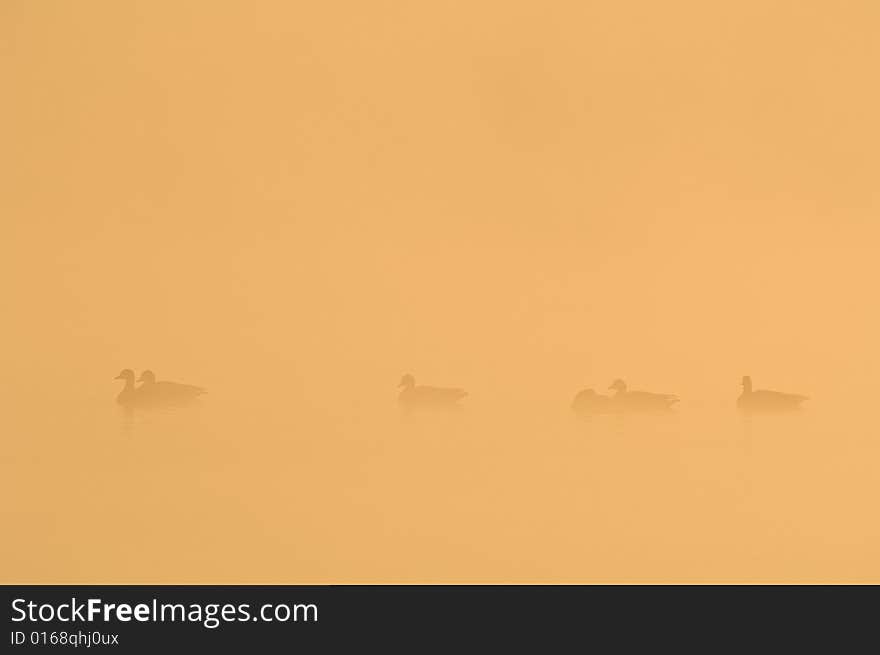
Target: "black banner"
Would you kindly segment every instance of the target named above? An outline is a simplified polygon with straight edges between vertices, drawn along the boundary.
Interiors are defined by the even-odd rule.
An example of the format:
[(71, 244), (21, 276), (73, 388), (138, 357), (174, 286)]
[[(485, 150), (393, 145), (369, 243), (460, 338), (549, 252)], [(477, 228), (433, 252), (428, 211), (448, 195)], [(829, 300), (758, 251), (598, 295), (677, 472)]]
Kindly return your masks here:
[(872, 640), (878, 593), (876, 587), (552, 586), (2, 586), (7, 631), (3, 638), (5, 652), (24, 652), (36, 649), (98, 649), (110, 652), (184, 652), (193, 649), (281, 649), (351, 644), (381, 648), (395, 646), (416, 651), (437, 642), (448, 646), (567, 643), (588, 649), (610, 640), (619, 647), (670, 646), (713, 647), (717, 645), (787, 645), (803, 639), (814, 644), (824, 636), (836, 645), (865, 634)]

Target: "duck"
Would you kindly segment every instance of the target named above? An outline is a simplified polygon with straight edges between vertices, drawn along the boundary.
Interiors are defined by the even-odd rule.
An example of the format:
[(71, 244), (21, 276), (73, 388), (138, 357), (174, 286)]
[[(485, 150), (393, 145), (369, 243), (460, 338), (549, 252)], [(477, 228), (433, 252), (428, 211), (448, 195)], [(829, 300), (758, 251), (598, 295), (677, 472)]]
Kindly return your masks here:
[(150, 370), (144, 370), (137, 381), (142, 384), (137, 388), (138, 400), (146, 404), (174, 404), (188, 402), (206, 393), (204, 388), (192, 385), (165, 381), (157, 381), (154, 372)]
[(571, 404), (572, 410), (579, 414), (586, 415), (613, 413), (614, 409), (611, 397), (597, 393), (593, 388), (587, 388), (580, 391), (574, 398)]
[(671, 409), (673, 405), (679, 401), (678, 395), (665, 394), (642, 391), (629, 391), (626, 383), (621, 379), (616, 379), (608, 388), (616, 392), (611, 400), (616, 406), (616, 411), (627, 412), (639, 412), (662, 411)]
[(409, 373), (402, 376), (398, 386), (401, 390), (398, 397), (399, 403), (405, 408), (427, 407), (446, 408), (457, 406), (458, 401), (467, 396), (467, 392), (459, 388), (450, 388), (416, 385), (415, 377)]
[(121, 392), (118, 394), (116, 399), (118, 403), (124, 406), (130, 406), (135, 405), (138, 397), (137, 389), (135, 387), (135, 372), (131, 369), (125, 368), (113, 380), (125, 380), (125, 385)]
[(767, 390), (753, 390), (752, 380), (750, 376), (743, 376), (742, 381), (742, 392), (738, 398), (737, 405), (740, 410), (747, 411), (769, 412), (790, 411), (799, 409), (802, 402), (808, 400), (808, 396)]

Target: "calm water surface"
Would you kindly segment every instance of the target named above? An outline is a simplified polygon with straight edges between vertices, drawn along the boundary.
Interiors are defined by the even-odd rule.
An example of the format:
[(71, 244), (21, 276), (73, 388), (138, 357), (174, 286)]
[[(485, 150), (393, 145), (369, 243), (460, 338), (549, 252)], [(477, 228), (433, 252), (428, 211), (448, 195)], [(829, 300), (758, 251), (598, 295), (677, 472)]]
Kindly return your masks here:
[(28, 404), (10, 408), (4, 419), (3, 514), (7, 532), (0, 548), (4, 582), (172, 582), (187, 583), (723, 581), (880, 581), (880, 529), (874, 515), (880, 485), (876, 431), (869, 420), (846, 422), (866, 429), (838, 432), (839, 417), (812, 408), (798, 415), (747, 420), (725, 405), (686, 410), (662, 417), (603, 417), (582, 421), (570, 415), (564, 402), (514, 410), (473, 403), (457, 414), (401, 417), (392, 400), (362, 399), (363, 408), (348, 406), (342, 420), (331, 409), (301, 406), (283, 397), (233, 402), (214, 392), (201, 405), (181, 410), (125, 414), (97, 387), (77, 391), (67, 406)]

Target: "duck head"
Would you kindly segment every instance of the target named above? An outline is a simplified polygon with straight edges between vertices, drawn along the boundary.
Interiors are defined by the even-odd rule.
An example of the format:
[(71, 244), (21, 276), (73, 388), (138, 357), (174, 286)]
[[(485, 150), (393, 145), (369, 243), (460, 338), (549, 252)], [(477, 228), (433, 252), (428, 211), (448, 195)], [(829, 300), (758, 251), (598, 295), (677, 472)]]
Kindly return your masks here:
[(151, 384), (156, 382), (155, 374), (150, 370), (144, 370), (140, 376), (137, 381), (138, 382), (146, 384)]
[(415, 379), (413, 375), (409, 374), (402, 375), (402, 377), (398, 386), (401, 388), (413, 388), (415, 385)]
[(113, 379), (118, 380), (124, 380), (128, 382), (134, 382), (135, 374), (132, 369), (124, 369)]
[(742, 381), (743, 392), (750, 393), (752, 390), (752, 380), (750, 376), (743, 376)]
[(621, 379), (617, 379), (609, 386), (609, 390), (613, 390), (619, 393), (626, 393), (627, 389), (626, 383)]

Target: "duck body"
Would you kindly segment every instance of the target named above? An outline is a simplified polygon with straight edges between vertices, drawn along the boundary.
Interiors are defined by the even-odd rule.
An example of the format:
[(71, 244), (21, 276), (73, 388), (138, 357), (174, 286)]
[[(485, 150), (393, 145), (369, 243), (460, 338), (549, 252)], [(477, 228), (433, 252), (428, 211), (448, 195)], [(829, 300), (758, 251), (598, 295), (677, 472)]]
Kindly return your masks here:
[(155, 374), (149, 370), (145, 370), (138, 380), (142, 384), (136, 390), (136, 404), (143, 406), (157, 406), (164, 405), (168, 406), (184, 404), (192, 401), (207, 392), (204, 388), (192, 385), (165, 381), (156, 381)]
[(590, 387), (579, 392), (574, 398), (571, 404), (572, 410), (581, 415), (597, 415), (614, 413), (615, 407), (611, 397), (599, 394)]
[(748, 412), (781, 412), (798, 410), (804, 401), (808, 400), (807, 396), (768, 390), (753, 390), (751, 376), (744, 376), (742, 380), (743, 390), (737, 400), (737, 405), (740, 410)]
[(415, 378), (408, 374), (403, 376), (399, 385), (401, 389), (398, 399), (401, 406), (408, 409), (419, 408), (448, 408), (457, 407), (460, 400), (468, 395), (463, 389), (416, 385)]
[(116, 401), (121, 405), (128, 407), (134, 406), (137, 402), (138, 395), (135, 386), (135, 372), (131, 369), (124, 369), (113, 379), (126, 381), (123, 390), (117, 396)]
[(666, 411), (671, 410), (673, 405), (680, 401), (677, 395), (640, 391), (629, 391), (626, 384), (623, 380), (617, 379), (608, 388), (616, 392), (611, 401), (616, 411), (623, 413), (636, 413)]

